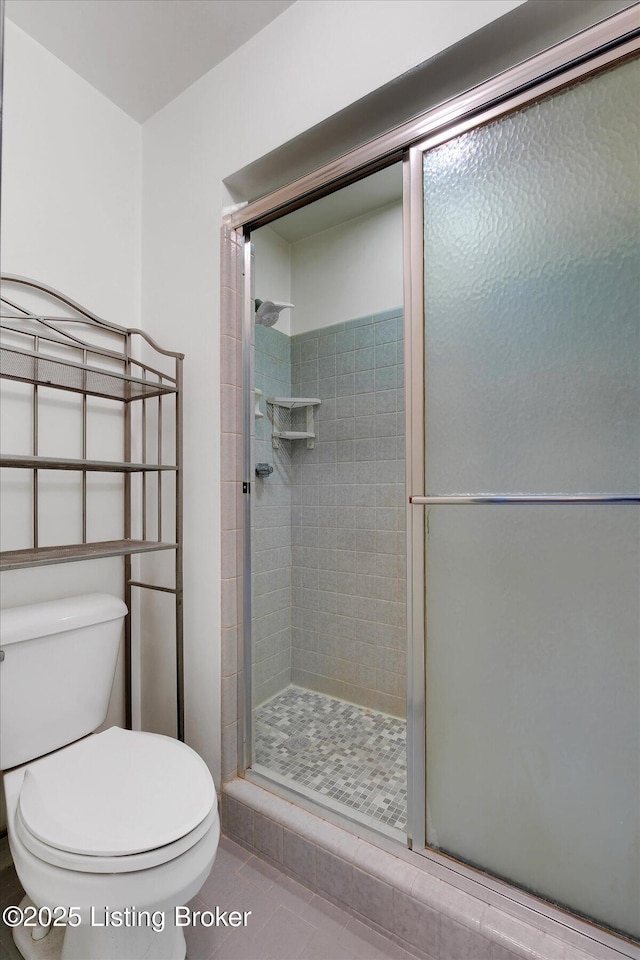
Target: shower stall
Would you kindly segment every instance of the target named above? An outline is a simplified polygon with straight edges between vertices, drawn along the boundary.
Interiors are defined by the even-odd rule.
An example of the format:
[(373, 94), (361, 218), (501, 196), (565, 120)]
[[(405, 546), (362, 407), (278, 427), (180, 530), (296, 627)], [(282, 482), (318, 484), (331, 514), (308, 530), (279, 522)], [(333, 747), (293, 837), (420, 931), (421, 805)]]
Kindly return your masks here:
[(376, 146), (325, 169), (323, 191), (289, 187), (236, 215), (244, 252), (244, 565), (242, 765), (246, 775), (385, 835), (438, 862), (456, 863), (461, 873), (528, 903), (548, 902), (630, 939), (640, 938), (640, 158), (638, 154), (638, 37), (601, 34), (599, 42), (533, 65), (529, 81), (507, 75), (415, 123), (394, 146), (381, 137), (378, 170), (368, 173)]
[[(252, 463), (256, 465), (252, 489), (251, 537), (253, 770), (265, 773), (398, 836), (406, 824), (406, 585), (404, 397), (404, 327), (402, 306), (402, 176), (398, 164), (370, 181), (366, 196), (357, 188), (339, 206), (320, 203), (253, 234), (256, 294), (281, 297), (287, 305), (286, 318), (257, 296), (253, 330)], [(366, 257), (351, 259), (346, 270), (343, 256), (364, 236), (368, 240)], [(384, 282), (370, 281), (371, 260), (383, 264)]]

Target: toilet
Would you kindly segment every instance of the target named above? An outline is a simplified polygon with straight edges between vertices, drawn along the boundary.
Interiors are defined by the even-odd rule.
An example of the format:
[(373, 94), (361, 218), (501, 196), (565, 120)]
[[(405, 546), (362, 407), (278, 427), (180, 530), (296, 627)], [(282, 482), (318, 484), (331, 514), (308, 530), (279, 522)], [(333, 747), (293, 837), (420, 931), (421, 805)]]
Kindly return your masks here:
[[(127, 606), (115, 596), (94, 594), (3, 610), (0, 614), (0, 759), (6, 799), (9, 843), (16, 870), (27, 897), (23, 904), (53, 910), (54, 918), (73, 907), (65, 926), (15, 928), (14, 939), (25, 960), (184, 960), (186, 950), (184, 934), (185, 910), (176, 924), (176, 908), (184, 905), (200, 890), (214, 863), (220, 832), (215, 786), (205, 762), (187, 745), (170, 737), (115, 728), (93, 733), (105, 721)], [(49, 919), (46, 910), (40, 910), (40, 920)]]

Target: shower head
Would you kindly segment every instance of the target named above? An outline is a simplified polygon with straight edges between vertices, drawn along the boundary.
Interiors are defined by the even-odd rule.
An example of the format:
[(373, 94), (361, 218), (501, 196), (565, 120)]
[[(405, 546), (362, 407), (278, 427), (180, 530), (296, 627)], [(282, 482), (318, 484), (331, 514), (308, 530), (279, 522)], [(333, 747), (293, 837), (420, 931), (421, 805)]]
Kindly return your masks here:
[(293, 308), (294, 305), (290, 303), (271, 301), (263, 301), (256, 298), (255, 303), (255, 320), (262, 325), (268, 327), (273, 326), (278, 320), (280, 312), (286, 308)]

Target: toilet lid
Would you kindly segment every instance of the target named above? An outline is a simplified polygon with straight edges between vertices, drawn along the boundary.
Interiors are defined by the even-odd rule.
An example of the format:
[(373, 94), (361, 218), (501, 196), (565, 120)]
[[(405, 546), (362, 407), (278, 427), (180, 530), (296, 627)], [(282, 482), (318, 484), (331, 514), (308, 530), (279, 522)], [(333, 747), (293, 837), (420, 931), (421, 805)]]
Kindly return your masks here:
[(20, 814), (26, 827), (38, 839), (61, 850), (92, 856), (125, 856), (151, 850), (173, 842), (196, 828), (210, 812), (216, 801), (215, 786), (205, 762), (190, 748), (179, 741), (159, 735), (129, 731), (114, 727), (28, 765), (19, 797)]

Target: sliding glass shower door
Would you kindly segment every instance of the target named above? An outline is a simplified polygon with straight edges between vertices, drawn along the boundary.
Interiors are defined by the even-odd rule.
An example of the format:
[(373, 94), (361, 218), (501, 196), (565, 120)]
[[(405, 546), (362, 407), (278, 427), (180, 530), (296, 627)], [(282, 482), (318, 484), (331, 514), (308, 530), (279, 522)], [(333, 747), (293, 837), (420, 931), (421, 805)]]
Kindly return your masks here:
[(640, 190), (638, 144), (639, 60), (631, 60), (446, 140), (421, 146), (424, 217), (424, 309), (425, 497), (414, 497), (412, 510), (424, 510), (426, 603), (426, 844), (621, 931), (640, 936), (640, 671)]

